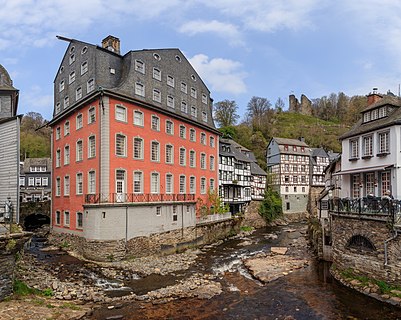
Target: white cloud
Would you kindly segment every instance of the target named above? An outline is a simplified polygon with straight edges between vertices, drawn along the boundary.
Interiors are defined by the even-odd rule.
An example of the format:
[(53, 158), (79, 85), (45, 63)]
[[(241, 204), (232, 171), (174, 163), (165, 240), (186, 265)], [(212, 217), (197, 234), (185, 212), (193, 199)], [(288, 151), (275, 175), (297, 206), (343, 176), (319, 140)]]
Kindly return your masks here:
[(24, 114), (30, 111), (35, 110), (35, 112), (41, 113), (43, 117), (50, 120), (53, 112), (53, 94), (45, 94), (42, 89), (38, 86), (32, 86), (27, 90), (20, 94), (19, 108), (18, 113)]
[(217, 58), (209, 59), (208, 55), (198, 54), (189, 59), (189, 60), (192, 65), (197, 71), (205, 82), (207, 82), (212, 92), (220, 92), (234, 94), (238, 95), (247, 91), (246, 85), (244, 81), (246, 73), (241, 70), (242, 66), (240, 63), (229, 59)]
[(195, 20), (183, 24), (179, 29), (179, 32), (187, 34), (191, 36), (201, 33), (212, 33), (220, 37), (228, 39), (230, 44), (234, 46), (240, 45), (244, 44), (240, 33), (235, 25), (229, 23), (225, 23), (215, 20), (208, 21), (204, 20)]

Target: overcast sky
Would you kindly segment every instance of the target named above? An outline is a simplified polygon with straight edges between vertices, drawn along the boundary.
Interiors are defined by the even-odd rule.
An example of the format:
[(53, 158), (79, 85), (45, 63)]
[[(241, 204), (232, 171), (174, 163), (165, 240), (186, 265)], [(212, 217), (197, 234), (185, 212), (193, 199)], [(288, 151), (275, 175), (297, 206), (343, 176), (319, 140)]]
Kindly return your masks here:
[(383, 93), (389, 90), (397, 94), (401, 76), (401, 1), (385, 0), (232, 0), (75, 0), (62, 1), (41, 0), (0, 0), (0, 62), (9, 72), (16, 88), (20, 90), (19, 113), (23, 114), (30, 111), (40, 112), (46, 119), (51, 119), (53, 110), (53, 80), (68, 43), (56, 39), (56, 34), (100, 45), (103, 38), (110, 34), (120, 38), (122, 55), (131, 50), (158, 48), (179, 48), (187, 57), (208, 86), (215, 102), (226, 99), (235, 100), (239, 107), (239, 114), (243, 116), (248, 102), (252, 96), (266, 97), (273, 105), (279, 96), (288, 104), (288, 95), (292, 93), (299, 97), (304, 94), (311, 99), (341, 91), (349, 95), (366, 95), (376, 86)]

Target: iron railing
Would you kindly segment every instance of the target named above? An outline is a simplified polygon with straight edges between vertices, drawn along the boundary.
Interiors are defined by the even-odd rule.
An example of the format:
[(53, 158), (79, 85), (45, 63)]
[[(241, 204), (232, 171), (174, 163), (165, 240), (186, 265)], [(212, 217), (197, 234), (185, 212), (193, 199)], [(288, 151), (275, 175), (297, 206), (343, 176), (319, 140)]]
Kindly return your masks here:
[(88, 204), (111, 203), (135, 203), (158, 202), (195, 202), (195, 194), (147, 194), (125, 193), (111, 193), (107, 194), (99, 193), (97, 194), (85, 194), (85, 203)]
[(329, 210), (334, 213), (349, 215), (358, 215), (359, 217), (374, 218), (388, 221), (393, 226), (401, 227), (401, 201), (394, 199), (375, 197), (364, 197), (354, 199), (346, 198), (342, 198), (331, 199), (329, 202)]

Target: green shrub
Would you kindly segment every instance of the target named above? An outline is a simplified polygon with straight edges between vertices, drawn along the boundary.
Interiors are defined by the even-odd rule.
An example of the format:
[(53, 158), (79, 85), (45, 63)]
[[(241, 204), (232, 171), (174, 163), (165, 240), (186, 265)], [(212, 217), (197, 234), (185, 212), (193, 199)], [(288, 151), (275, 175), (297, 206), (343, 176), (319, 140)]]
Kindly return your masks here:
[(254, 228), (250, 226), (242, 226), (241, 229), (241, 231), (245, 232), (249, 232), (253, 230)]
[(265, 221), (269, 223), (282, 216), (283, 211), (282, 210), (282, 201), (280, 195), (270, 187), (268, 187), (265, 192), (264, 198), (259, 208), (259, 214), (263, 217)]

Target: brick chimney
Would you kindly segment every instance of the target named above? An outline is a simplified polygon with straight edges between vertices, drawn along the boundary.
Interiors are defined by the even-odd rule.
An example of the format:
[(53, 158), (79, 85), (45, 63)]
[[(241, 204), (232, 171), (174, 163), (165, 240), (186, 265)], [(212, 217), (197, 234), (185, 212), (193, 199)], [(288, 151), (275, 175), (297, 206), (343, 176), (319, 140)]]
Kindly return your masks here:
[(368, 106), (372, 104), (377, 102), (378, 101), (384, 97), (382, 95), (378, 93), (378, 88), (373, 88), (373, 91), (367, 95), (367, 104)]
[(120, 42), (119, 38), (110, 35), (103, 39), (102, 42), (102, 47), (110, 51), (120, 54)]

